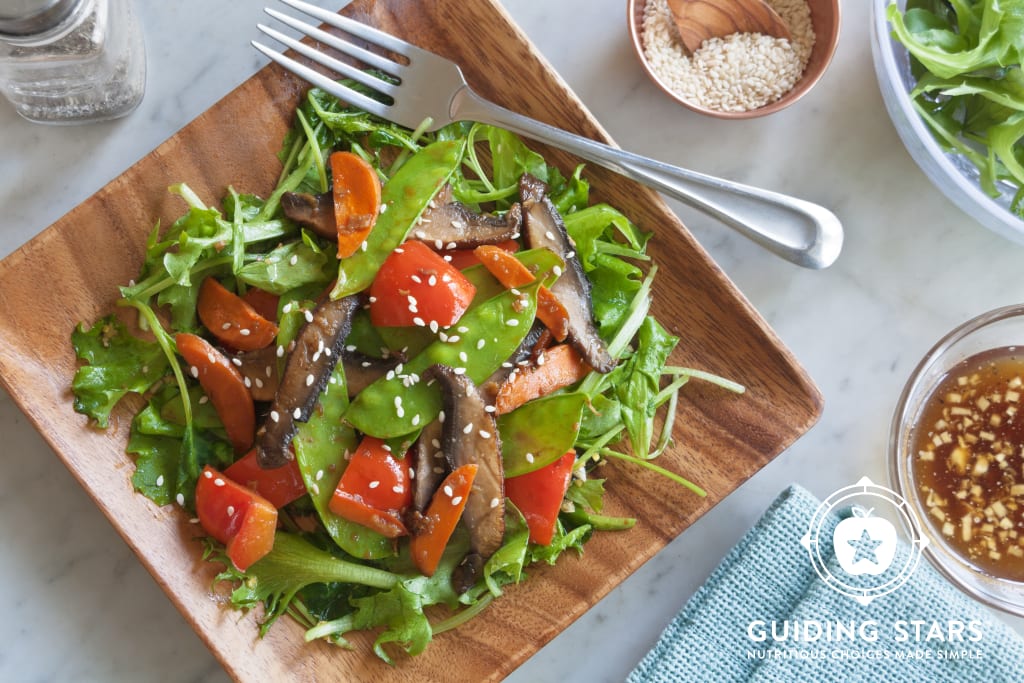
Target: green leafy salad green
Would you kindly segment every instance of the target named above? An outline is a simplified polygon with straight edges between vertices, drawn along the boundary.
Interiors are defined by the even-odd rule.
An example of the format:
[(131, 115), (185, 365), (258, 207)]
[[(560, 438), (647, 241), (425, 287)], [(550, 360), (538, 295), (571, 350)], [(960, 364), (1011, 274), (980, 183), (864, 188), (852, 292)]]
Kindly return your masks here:
[[(219, 576), (233, 606), (246, 610), (262, 606), (261, 635), (284, 613), (304, 624), (308, 637), (346, 645), (346, 633), (373, 631), (377, 656), (391, 662), (395, 648), (414, 655), (426, 648), (433, 635), (465, 623), (524, 576), (530, 563), (554, 563), (564, 551), (580, 551), (593, 533), (631, 528), (635, 520), (605, 515), (600, 465), (613, 458), (656, 471), (703, 495), (701, 488), (652, 462), (669, 447), (679, 392), (692, 377), (741, 393), (741, 385), (697, 370), (667, 364), (679, 340), (648, 313), (656, 270), (644, 251), (649, 237), (616, 208), (591, 201), (582, 166), (565, 175), (507, 131), (480, 124), (454, 124), (432, 134), (408, 130), (347, 106), (314, 88), (300, 105), (279, 156), (283, 168), (276, 188), (265, 198), (230, 189), (218, 204), (180, 183), (169, 190), (183, 200), (185, 211), (172, 225), (152, 228), (138, 278), (122, 287), (118, 304), (138, 316), (133, 330), (113, 314), (75, 329), (71, 340), (82, 363), (73, 381), (74, 409), (106, 428), (114, 408), (127, 395), (142, 397), (142, 407), (133, 418), (126, 450), (134, 459), (133, 487), (157, 504), (180, 506), (191, 516), (204, 514), (197, 500), (203, 477), (229, 469), (243, 455), (230, 436), (229, 402), (217, 401), (193, 363), (185, 361), (183, 340), (191, 334), (210, 342), (210, 371), (229, 372), (214, 361), (240, 358), (199, 315), (200, 284), (213, 278), (233, 296), (263, 293), (275, 303), (269, 315), (277, 329), (265, 373), (287, 372), (290, 352), (320, 302), (365, 295), (386, 258), (412, 235), (418, 220), (446, 186), (461, 205), (501, 218), (519, 202), (523, 174), (541, 181), (568, 234), (589, 287), (593, 324), (615, 365), (533, 399), (496, 420), (507, 472), (526, 475), (569, 450), (572, 473), (548, 543), (534, 542), (527, 517), (509, 499), (503, 502), (504, 529), (499, 548), (487, 557), (473, 585), (461, 591), (453, 587), (453, 576), (474, 542), (462, 523), (455, 529), (432, 576), (418, 570), (405, 537), (390, 538), (334, 512), (331, 500), (351, 454), (371, 431), (401, 463), (439, 406), (439, 387), (412, 374), (446, 359), (459, 357), (477, 384), (507, 363), (507, 349), (520, 347), (534, 321), (539, 285), (558, 281), (566, 257), (523, 245), (514, 256), (538, 274), (538, 283), (508, 290), (478, 265), (464, 268), (477, 293), (457, 327), (375, 327), (363, 305), (353, 316), (344, 347), (366, 362), (399, 357), (404, 363), (350, 397), (344, 363), (337, 361), (310, 414), (298, 420), (293, 445), (304, 493), (279, 508), (270, 551), (241, 570), (229, 543), (207, 537), (204, 557), (226, 566)], [(284, 214), (282, 202), (289, 194), (322, 195), (333, 187), (329, 156), (338, 149), (354, 153), (370, 164), (382, 183), (382, 211), (360, 250), (339, 260), (335, 243)], [(269, 400), (255, 400), (256, 426), (279, 420)], [(476, 335), (474, 325), (493, 320), (498, 309), (505, 322)], [(233, 505), (227, 507), (229, 533), (240, 533)], [(1004, 75), (1002, 90), (1010, 91), (1018, 76)], [(253, 393), (263, 382), (245, 377)]]
[(941, 146), (966, 158), (978, 168), (981, 188), (994, 198), (1002, 194), (998, 184), (1001, 180), (1013, 188), (1012, 210), (1021, 217), (1024, 180), (1024, 79), (1020, 69), (1024, 47), (1024, 0), (909, 0), (903, 13), (895, 3), (887, 7), (887, 16), (897, 40), (905, 46), (912, 57), (911, 64), (916, 83), (911, 93), (914, 106)]

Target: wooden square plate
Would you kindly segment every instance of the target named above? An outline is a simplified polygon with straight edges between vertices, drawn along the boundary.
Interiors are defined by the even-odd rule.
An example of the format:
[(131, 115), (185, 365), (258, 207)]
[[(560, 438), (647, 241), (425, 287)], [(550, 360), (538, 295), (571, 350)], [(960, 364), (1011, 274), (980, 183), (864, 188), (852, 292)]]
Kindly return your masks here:
[[(332, 680), (412, 681), (495, 680), (503, 678), (664, 546), (812, 426), (823, 408), (819, 392), (792, 356), (655, 193), (595, 166), (587, 169), (595, 197), (619, 207), (642, 228), (656, 233), (649, 252), (661, 268), (655, 285), (653, 313), (682, 340), (670, 362), (720, 373), (749, 387), (741, 397), (695, 381), (684, 390), (671, 449), (658, 462), (707, 488), (704, 500), (661, 477), (639, 469), (609, 463), (608, 513), (638, 518), (633, 531), (596, 535), (583, 557), (567, 554), (555, 567), (531, 567), (529, 580), (511, 588), (468, 627), (437, 636), (424, 654), (388, 667), (373, 655), (367, 638), (355, 638), (355, 651), (303, 641), (301, 627), (282, 618), (264, 639), (257, 639), (256, 614), (244, 617), (211, 598), (210, 585), (216, 567), (202, 561), (195, 528), (177, 506), (159, 508), (131, 488), (132, 463), (124, 452), (131, 415), (126, 407), (114, 412), (112, 429), (97, 432), (72, 410), (70, 383), (77, 365), (69, 337), (76, 323), (93, 321), (113, 309), (118, 287), (135, 276), (143, 259), (145, 238), (158, 218), (168, 226), (184, 208), (165, 188), (183, 180), (208, 202), (221, 199), (227, 186), (266, 196), (280, 171), (276, 153), (305, 84), (269, 65), (163, 144), (0, 264), (5, 313), (0, 319), (0, 381), (233, 677), (241, 681)], [(344, 12), (456, 60), (478, 93), (535, 118), (590, 137), (607, 140), (605, 133), (494, 0), (382, 0), (350, 4)], [(567, 173), (579, 162), (558, 150), (540, 149)], [(46, 315), (40, 315), (39, 292), (46, 288)]]

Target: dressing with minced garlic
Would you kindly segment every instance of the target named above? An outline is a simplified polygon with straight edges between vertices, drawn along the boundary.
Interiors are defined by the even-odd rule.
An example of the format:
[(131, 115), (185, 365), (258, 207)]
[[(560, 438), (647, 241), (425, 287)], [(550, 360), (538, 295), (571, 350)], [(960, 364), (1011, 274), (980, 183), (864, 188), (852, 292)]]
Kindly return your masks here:
[(943, 537), (949, 545), (978, 568), (992, 575), (1013, 580), (1024, 580), (1024, 414), (1019, 414), (1024, 406), (1024, 349), (1006, 347), (991, 350), (965, 359), (947, 374), (926, 401), (921, 418), (911, 437), (916, 488), (927, 511), (927, 520)]

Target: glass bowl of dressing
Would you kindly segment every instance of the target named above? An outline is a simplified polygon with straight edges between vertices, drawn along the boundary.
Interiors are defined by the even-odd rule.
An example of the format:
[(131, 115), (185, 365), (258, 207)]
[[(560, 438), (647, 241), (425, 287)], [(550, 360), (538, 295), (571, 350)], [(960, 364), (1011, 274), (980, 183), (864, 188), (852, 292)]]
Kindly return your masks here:
[(899, 400), (891, 425), (889, 451), (890, 478), (896, 491), (906, 499), (928, 542), (923, 553), (943, 575), (965, 592), (988, 605), (1024, 616), (1024, 305), (1012, 305), (981, 314), (948, 333), (927, 354), (913, 372)]

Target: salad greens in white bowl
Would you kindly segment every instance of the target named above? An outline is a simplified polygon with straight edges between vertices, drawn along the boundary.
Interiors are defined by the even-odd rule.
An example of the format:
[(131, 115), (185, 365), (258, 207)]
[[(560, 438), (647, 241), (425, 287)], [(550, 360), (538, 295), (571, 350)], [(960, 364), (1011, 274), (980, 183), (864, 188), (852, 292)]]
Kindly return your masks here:
[(960, 208), (984, 226), (1013, 241), (1024, 244), (1024, 145), (1019, 143), (1024, 133), (1024, 79), (1019, 66), (1024, 47), (1024, 0), (966, 0), (954, 4), (944, 0), (872, 0), (872, 50), (880, 91), (897, 131), (912, 157), (935, 185)]

